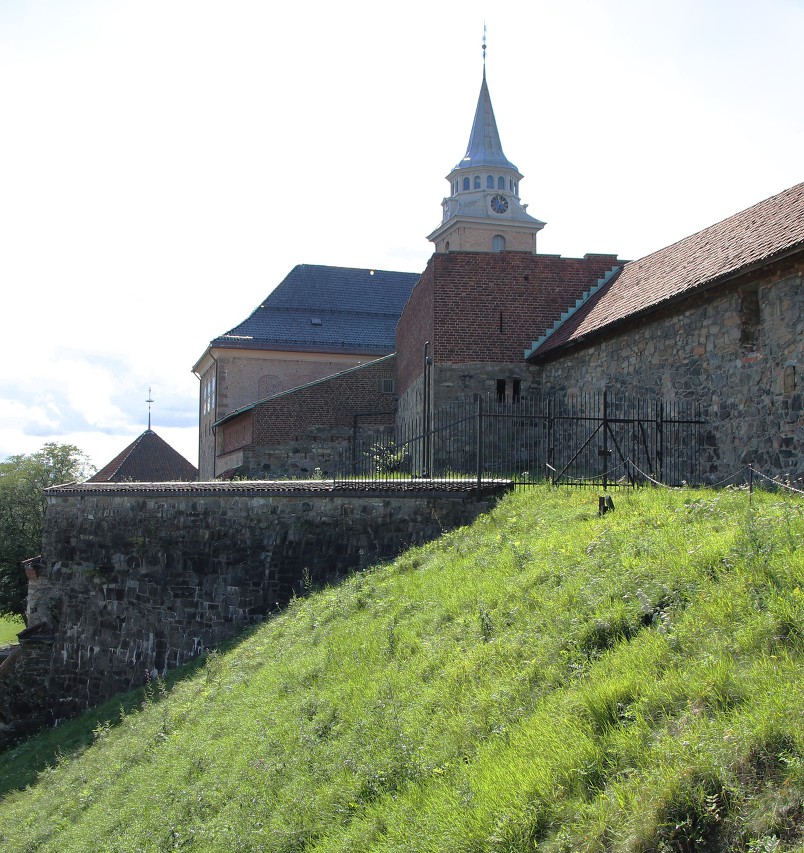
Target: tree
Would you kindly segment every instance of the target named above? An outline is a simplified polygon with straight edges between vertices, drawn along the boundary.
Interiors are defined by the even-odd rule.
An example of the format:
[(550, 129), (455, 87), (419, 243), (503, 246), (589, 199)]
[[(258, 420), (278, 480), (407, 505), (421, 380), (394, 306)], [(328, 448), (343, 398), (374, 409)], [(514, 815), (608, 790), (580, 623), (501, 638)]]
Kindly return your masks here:
[(41, 450), (31, 454), (15, 455), (0, 463), (0, 615), (19, 615), (25, 617), (27, 591), (27, 582), (21, 561), (40, 554), (45, 507), (44, 489), (55, 485), (84, 480), (95, 471), (89, 459), (78, 447), (68, 444), (47, 443)]

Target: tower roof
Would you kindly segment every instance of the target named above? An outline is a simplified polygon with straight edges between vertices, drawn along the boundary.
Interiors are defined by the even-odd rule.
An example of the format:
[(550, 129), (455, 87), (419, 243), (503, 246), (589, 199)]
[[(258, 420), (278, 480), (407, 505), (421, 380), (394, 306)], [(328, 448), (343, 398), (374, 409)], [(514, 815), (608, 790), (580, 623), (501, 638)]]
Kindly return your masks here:
[(149, 428), (92, 477), (87, 481), (92, 483), (103, 482), (167, 482), (176, 481), (191, 482), (197, 479), (198, 469)]
[(467, 150), (462, 160), (456, 165), (455, 169), (473, 169), (479, 167), (489, 167), (510, 169), (518, 172), (517, 167), (506, 158), (502, 148), (487, 84), (484, 67), (481, 87)]

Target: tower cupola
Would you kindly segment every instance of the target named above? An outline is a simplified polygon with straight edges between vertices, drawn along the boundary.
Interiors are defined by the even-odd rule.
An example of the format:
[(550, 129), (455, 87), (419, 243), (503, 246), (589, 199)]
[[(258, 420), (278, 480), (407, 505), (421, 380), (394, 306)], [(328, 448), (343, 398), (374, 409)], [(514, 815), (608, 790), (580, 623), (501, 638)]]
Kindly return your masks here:
[(491, 251), (517, 250), (536, 252), (536, 235), (545, 223), (529, 215), (519, 196), (519, 183), (523, 176), (503, 151), (486, 79), (484, 39), (484, 67), (480, 92), (466, 152), (447, 177), (450, 187), (450, 195), (442, 200), (442, 223), (427, 238), (435, 244), (436, 252), (457, 251)]

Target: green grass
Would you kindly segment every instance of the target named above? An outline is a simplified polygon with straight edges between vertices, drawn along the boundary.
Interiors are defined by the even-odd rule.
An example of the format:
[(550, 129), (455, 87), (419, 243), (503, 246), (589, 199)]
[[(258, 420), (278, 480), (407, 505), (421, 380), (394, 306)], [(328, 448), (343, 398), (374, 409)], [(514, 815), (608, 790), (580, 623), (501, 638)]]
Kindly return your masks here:
[(757, 493), (750, 507), (746, 491), (643, 491), (615, 495), (617, 510), (599, 519), (595, 492), (542, 489), (512, 495), (474, 525), (298, 601), (226, 651), (210, 655), (202, 669), (115, 708), (73, 722), (72, 742), (58, 747), (61, 727), (0, 756), (0, 778), (23, 780), (22, 766), (42, 768), (34, 786), (7, 794), (0, 809), (0, 850), (467, 851), (787, 851), (804, 849), (804, 516), (799, 500)]
[(17, 633), (25, 627), (22, 619), (5, 616), (0, 616), (0, 646), (17, 642)]

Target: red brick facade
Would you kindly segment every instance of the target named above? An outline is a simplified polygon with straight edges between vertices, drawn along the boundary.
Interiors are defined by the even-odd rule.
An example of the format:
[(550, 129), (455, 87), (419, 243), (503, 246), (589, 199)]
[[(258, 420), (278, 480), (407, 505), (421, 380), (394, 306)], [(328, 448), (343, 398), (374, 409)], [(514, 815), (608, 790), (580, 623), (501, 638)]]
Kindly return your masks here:
[(433, 255), (404, 310), (397, 329), (398, 391), (402, 395), (421, 373), (424, 341), (430, 340), (430, 353), (435, 364), (492, 363), (521, 363), (526, 350), (569, 308), (614, 267), (623, 265), (616, 255), (587, 255), (580, 259), (520, 252), (487, 253), (451, 252)]
[[(262, 447), (275, 455), (288, 454), (292, 457), (291, 444), (306, 445), (310, 443), (348, 444), (356, 416), (361, 427), (393, 424), (396, 400), (394, 391), (395, 356), (391, 355), (287, 392), (256, 404), (221, 424), (218, 446), (223, 448), (216, 468), (217, 474), (229, 469), (256, 464)], [(227, 456), (238, 451), (244, 452), (241, 462)]]

